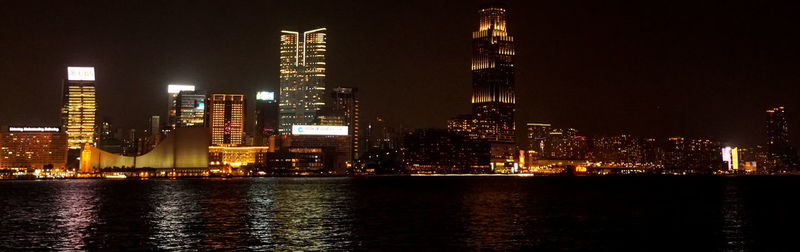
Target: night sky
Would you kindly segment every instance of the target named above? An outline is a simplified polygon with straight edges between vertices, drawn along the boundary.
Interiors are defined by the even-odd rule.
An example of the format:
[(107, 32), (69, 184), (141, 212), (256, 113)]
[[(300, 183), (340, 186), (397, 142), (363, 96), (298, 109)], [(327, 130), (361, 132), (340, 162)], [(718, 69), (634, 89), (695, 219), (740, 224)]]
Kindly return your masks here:
[[(0, 1), (0, 84), (2, 91), (0, 118), (1, 125), (58, 125), (62, 83), (68, 65), (96, 67), (99, 118), (107, 118), (117, 127), (144, 128), (150, 115), (166, 113), (166, 84), (176, 82), (195, 83), (199, 89), (211, 92), (246, 92), (252, 101), (257, 90), (278, 90), (279, 34), (280, 29), (304, 30), (320, 26), (328, 27), (328, 87), (351, 86), (359, 88), (363, 121), (379, 114), (396, 127), (443, 127), (449, 117), (470, 112), (471, 77), (470, 72), (471, 32), (477, 29), (477, 8), (483, 1), (88, 1)], [(777, 105), (786, 106), (796, 145), (800, 130), (800, 42), (797, 7), (750, 1), (625, 1), (508, 1), (510, 33), (516, 37), (517, 130), (523, 134), (525, 122), (548, 122), (557, 127), (574, 127), (584, 134), (629, 133), (642, 136), (705, 136), (735, 144), (763, 143), (764, 110)]]

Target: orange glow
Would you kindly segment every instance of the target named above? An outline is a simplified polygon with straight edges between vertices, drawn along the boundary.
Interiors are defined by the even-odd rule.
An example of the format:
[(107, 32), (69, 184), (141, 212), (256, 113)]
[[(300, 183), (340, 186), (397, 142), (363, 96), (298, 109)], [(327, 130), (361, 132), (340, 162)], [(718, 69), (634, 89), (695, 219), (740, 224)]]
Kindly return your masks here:
[(579, 173), (583, 173), (587, 172), (587, 168), (584, 166), (577, 166), (575, 169), (576, 172)]

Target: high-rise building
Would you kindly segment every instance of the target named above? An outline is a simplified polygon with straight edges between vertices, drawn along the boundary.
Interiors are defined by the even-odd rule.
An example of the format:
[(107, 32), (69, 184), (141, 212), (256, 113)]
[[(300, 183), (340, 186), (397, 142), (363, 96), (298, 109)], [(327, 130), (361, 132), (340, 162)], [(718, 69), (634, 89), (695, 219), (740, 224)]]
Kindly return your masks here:
[(179, 103), (177, 99), (178, 95), (181, 91), (195, 91), (195, 85), (172, 84), (168, 84), (168, 102), (167, 125), (170, 129), (174, 129), (177, 125), (178, 118), (177, 115), (178, 112), (177, 109)]
[(62, 128), (67, 134), (68, 144), (71, 149), (79, 149), (86, 143), (94, 143), (95, 137), (96, 101), (95, 78), (95, 72), (93, 67), (67, 67), (68, 77), (63, 84), (63, 104), (61, 112), (62, 120)]
[(356, 160), (360, 153), (360, 147), (359, 143), (360, 139), (359, 124), (359, 101), (357, 97), (357, 88), (345, 87), (338, 87), (333, 89), (332, 96), (333, 100), (330, 108), (334, 114), (341, 117), (343, 120), (342, 126), (348, 126), (348, 133), (351, 137), (352, 143), (351, 148), (352, 156), (353, 154), (352, 160)]
[(472, 98), (473, 115), (477, 122), (476, 129), (480, 137), (491, 141), (514, 142), (515, 134), (515, 123), (514, 119), (515, 107), (515, 86), (513, 58), (514, 54), (514, 38), (507, 32), (506, 19), (507, 9), (499, 5), (487, 5), (479, 9), (479, 27), (478, 31), (473, 32), (472, 78), (473, 91)]
[(766, 128), (767, 144), (767, 150), (769, 158), (768, 163), (765, 168), (772, 172), (787, 171), (796, 169), (800, 164), (798, 164), (797, 152), (792, 145), (787, 120), (785, 114), (784, 107), (778, 107), (767, 110)]
[(266, 145), (270, 137), (278, 134), (279, 120), (279, 108), (278, 103), (275, 98), (275, 92), (261, 91), (256, 94), (254, 139), (255, 145), (263, 146)]
[(326, 74), (326, 28), (319, 28), (300, 33), (296, 31), (281, 31), (280, 62), (280, 135), (291, 135), (292, 125), (307, 125), (312, 123), (316, 118), (319, 111), (325, 106)]
[(206, 95), (193, 91), (180, 91), (177, 95), (175, 100), (176, 102), (176, 118), (175, 127), (203, 127), (204, 125)]
[(221, 146), (237, 146), (244, 143), (245, 117), (244, 118), (245, 108), (245, 99), (243, 94), (212, 94), (209, 99), (210, 106), (209, 113), (209, 125), (211, 129), (212, 145)]

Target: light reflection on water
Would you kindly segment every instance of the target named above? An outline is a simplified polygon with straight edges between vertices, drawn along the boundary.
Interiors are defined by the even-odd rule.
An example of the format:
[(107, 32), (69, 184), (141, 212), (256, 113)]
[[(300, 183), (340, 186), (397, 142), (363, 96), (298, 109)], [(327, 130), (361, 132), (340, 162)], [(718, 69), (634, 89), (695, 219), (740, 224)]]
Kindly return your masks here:
[(63, 250), (193, 250), (232, 249), (261, 250), (446, 250), (485, 249), (502, 250), (556, 249), (645, 250), (783, 250), (794, 245), (786, 228), (800, 225), (800, 203), (789, 200), (800, 187), (797, 178), (757, 178), (737, 179), (717, 177), (639, 177), (525, 178), (380, 177), (376, 178), (258, 178), (163, 180), (118, 180), (0, 181), (0, 251), (26, 249)]
[(85, 240), (90, 233), (89, 227), (97, 221), (97, 209), (99, 206), (95, 184), (90, 181), (83, 181), (79, 180), (61, 184), (54, 192), (57, 196), (56, 201), (57, 206), (56, 211), (56, 217), (55, 221), (59, 242), (55, 247), (59, 249), (83, 249), (86, 247)]

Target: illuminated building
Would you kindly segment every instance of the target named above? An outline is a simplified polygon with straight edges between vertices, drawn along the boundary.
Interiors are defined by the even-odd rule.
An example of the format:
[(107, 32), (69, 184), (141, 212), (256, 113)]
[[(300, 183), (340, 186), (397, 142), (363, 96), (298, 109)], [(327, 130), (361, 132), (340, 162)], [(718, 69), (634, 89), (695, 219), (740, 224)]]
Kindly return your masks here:
[(62, 119), (62, 128), (66, 133), (68, 137), (68, 144), (70, 148), (77, 149), (81, 147), (86, 143), (94, 143), (95, 137), (96, 101), (95, 78), (94, 67), (67, 67), (68, 77), (63, 86), (63, 105), (61, 113)]
[(258, 164), (262, 165), (266, 163), (266, 153), (270, 147), (262, 146), (230, 147), (216, 146), (209, 146), (209, 166), (228, 166), (236, 168), (243, 166), (250, 166)]
[(64, 170), (67, 162), (68, 138), (66, 133), (62, 132), (56, 127), (9, 127), (8, 131), (0, 132), (0, 169), (23, 171), (41, 169), (47, 170), (52, 169), (59, 169)]
[(197, 93), (194, 91), (180, 91), (177, 95), (175, 101), (177, 102), (175, 127), (203, 127), (204, 125), (205, 109), (206, 95)]
[(766, 128), (767, 144), (767, 151), (769, 158), (765, 168), (772, 172), (790, 171), (798, 168), (798, 160), (797, 153), (791, 143), (791, 138), (789, 132), (788, 124), (783, 106), (767, 110)]
[(211, 144), (217, 146), (237, 146), (244, 143), (245, 121), (244, 115), (245, 111), (245, 102), (243, 94), (212, 94), (209, 100), (209, 118), (211, 133)]
[(293, 125), (292, 130), (292, 135), (288, 136), (284, 136), (282, 146), (289, 150), (297, 150), (302, 149), (306, 150), (313, 149), (319, 149), (324, 161), (324, 169), (317, 171), (305, 171), (308, 172), (321, 172), (327, 174), (331, 174), (344, 175), (348, 170), (348, 166), (352, 164), (352, 139), (349, 133), (349, 127), (345, 126), (305, 125)]
[(448, 120), (447, 123), (447, 127), (450, 132), (463, 134), (473, 139), (480, 138), (477, 131), (477, 120), (474, 116), (470, 114), (464, 115), (459, 115)]
[(687, 139), (680, 137), (672, 137), (668, 139), (665, 149), (665, 153), (664, 168), (668, 170), (688, 170), (694, 172), (706, 173), (726, 168), (720, 153), (721, 146), (716, 142), (709, 139), (698, 138), (696, 139)]
[(631, 135), (623, 134), (622, 135), (606, 136), (599, 136), (592, 139), (593, 148), (592, 149), (592, 160), (608, 163), (611, 163), (617, 166), (638, 166), (644, 163), (644, 150), (641, 143), (641, 140)]
[(195, 86), (193, 85), (173, 84), (169, 84), (167, 88), (168, 94), (168, 120), (167, 122), (170, 129), (174, 129), (177, 125), (177, 108), (179, 103), (177, 99), (178, 94), (182, 91), (195, 91)]
[(325, 174), (326, 173), (326, 166), (330, 163), (322, 148), (291, 147), (279, 151), (266, 153), (266, 167), (274, 174), (308, 175)]
[(472, 80), (473, 90), (471, 103), (476, 123), (474, 127), (480, 137), (491, 141), (514, 142), (515, 134), (515, 124), (514, 120), (515, 106), (515, 87), (513, 58), (514, 54), (514, 38), (506, 31), (506, 8), (498, 5), (488, 5), (479, 9), (479, 30), (473, 33)]
[(348, 133), (351, 137), (352, 142), (351, 147), (352, 156), (351, 160), (356, 160), (360, 153), (359, 143), (360, 139), (359, 118), (359, 100), (356, 95), (358, 89), (347, 87), (338, 87), (333, 89), (332, 96), (333, 100), (330, 108), (332, 113), (342, 118), (343, 120), (342, 124), (336, 124), (348, 127)]
[(490, 162), (492, 158), (490, 152), (492, 147), (489, 142), (483, 139), (472, 139), (463, 134), (436, 129), (418, 129), (404, 134), (402, 139), (401, 156), (403, 169), (409, 173), (436, 173), (440, 174), (455, 173), (487, 173), (492, 172)]
[(280, 126), (279, 130), (282, 135), (291, 134), (291, 125), (307, 125), (312, 123), (316, 118), (319, 111), (325, 106), (326, 80), (326, 28), (319, 28), (303, 32), (291, 31), (281, 31), (280, 57), (280, 97), (279, 101), (280, 111)]
[(269, 144), (267, 143), (270, 137), (278, 134), (279, 120), (279, 108), (278, 103), (275, 99), (275, 92), (262, 91), (257, 93), (256, 97), (255, 114), (254, 143), (259, 146), (263, 146), (268, 145), (274, 148), (274, 144)]
[(528, 156), (531, 158), (544, 158), (545, 144), (551, 130), (551, 124), (543, 123), (527, 123), (527, 132), (528, 150), (533, 152)]

